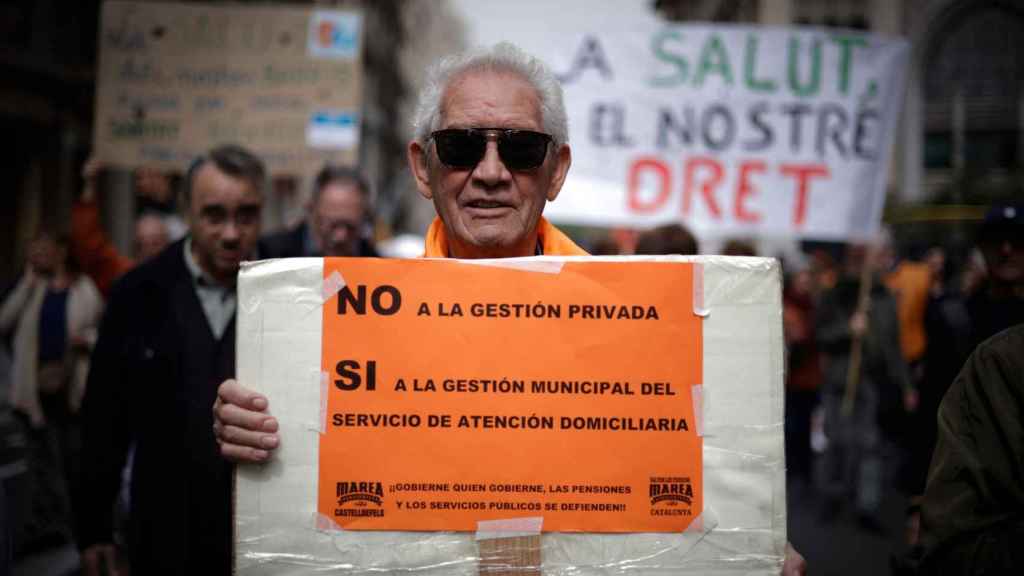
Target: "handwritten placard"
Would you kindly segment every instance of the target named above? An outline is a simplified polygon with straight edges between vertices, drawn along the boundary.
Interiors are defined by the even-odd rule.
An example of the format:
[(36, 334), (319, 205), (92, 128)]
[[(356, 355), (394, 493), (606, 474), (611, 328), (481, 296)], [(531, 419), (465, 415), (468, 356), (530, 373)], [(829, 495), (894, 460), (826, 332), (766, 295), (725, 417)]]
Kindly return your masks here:
[(219, 144), (240, 143), (262, 156), (272, 174), (311, 174), (325, 162), (354, 163), (359, 140), (360, 116), (362, 18), (357, 12), (266, 6), (237, 6), (113, 1), (104, 3), (99, 38), (100, 57), (94, 138), (94, 153), (105, 163), (126, 167), (146, 165), (181, 171), (194, 157)]

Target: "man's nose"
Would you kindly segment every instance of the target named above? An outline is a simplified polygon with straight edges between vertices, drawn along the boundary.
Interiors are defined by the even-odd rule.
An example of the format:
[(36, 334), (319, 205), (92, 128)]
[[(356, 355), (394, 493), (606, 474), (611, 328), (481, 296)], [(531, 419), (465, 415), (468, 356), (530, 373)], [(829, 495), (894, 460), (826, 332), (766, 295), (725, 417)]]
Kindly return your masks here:
[(221, 235), (221, 239), (225, 241), (233, 241), (238, 239), (240, 234), (239, 227), (234, 217), (229, 217), (222, 228)]
[(350, 236), (350, 229), (346, 226), (336, 226), (331, 229), (330, 233), (330, 237), (333, 244), (337, 244), (345, 242)]
[(496, 141), (490, 140), (487, 143), (484, 156), (477, 165), (473, 173), (474, 177), (486, 184), (493, 185), (508, 179), (511, 175), (507, 168), (501, 160), (498, 150), (498, 145)]

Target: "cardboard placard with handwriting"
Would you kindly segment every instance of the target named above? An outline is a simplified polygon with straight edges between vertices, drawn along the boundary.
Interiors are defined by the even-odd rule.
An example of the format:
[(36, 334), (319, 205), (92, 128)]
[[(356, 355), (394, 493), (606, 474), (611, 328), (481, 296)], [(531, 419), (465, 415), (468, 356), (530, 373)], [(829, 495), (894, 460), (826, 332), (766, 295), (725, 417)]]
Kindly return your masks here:
[(323, 270), (325, 285), (345, 285), (323, 305), (322, 365), (327, 392), (319, 459), (318, 513), (345, 530), (475, 530), (480, 520), (543, 516), (545, 532), (679, 532), (703, 511), (702, 442), (694, 412), (694, 387), (702, 384), (701, 318), (694, 313), (692, 263), (567, 263), (525, 274), (522, 269), (451, 262), (326, 259)]
[(94, 152), (101, 161), (123, 167), (152, 166), (182, 171), (194, 157), (217, 145), (229, 143), (243, 144), (265, 159), (269, 170), (276, 174), (310, 174), (328, 160), (338, 163), (354, 163), (359, 139), (360, 114), (362, 19), (358, 12), (264, 5), (255, 6), (104, 1), (100, 26)]

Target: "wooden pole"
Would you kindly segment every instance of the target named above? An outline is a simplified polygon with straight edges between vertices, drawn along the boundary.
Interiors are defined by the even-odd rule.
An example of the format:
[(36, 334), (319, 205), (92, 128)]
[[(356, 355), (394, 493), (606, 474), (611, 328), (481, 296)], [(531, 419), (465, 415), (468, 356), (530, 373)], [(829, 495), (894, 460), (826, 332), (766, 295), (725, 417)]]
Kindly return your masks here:
[(870, 294), (872, 285), (872, 271), (876, 248), (872, 244), (866, 250), (859, 276), (858, 298), (854, 313), (862, 313), (865, 319), (865, 329), (863, 334), (854, 334), (851, 340), (851, 347), (844, 395), (841, 407), (841, 415), (845, 418), (849, 418), (852, 414), (862, 370), (863, 342), (864, 336), (869, 329)]

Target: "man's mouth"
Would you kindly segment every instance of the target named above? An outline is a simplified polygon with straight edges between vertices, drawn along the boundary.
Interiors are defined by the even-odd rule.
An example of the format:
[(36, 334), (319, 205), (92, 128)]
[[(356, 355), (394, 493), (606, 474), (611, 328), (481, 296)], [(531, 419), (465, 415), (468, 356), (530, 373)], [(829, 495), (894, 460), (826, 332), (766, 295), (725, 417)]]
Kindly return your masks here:
[(465, 204), (466, 207), (477, 209), (492, 209), (509, 207), (508, 204), (502, 202), (491, 200), (482, 199), (478, 200), (473, 200)]
[(222, 249), (219, 253), (220, 259), (227, 261), (236, 261), (241, 259), (241, 251), (237, 250)]

